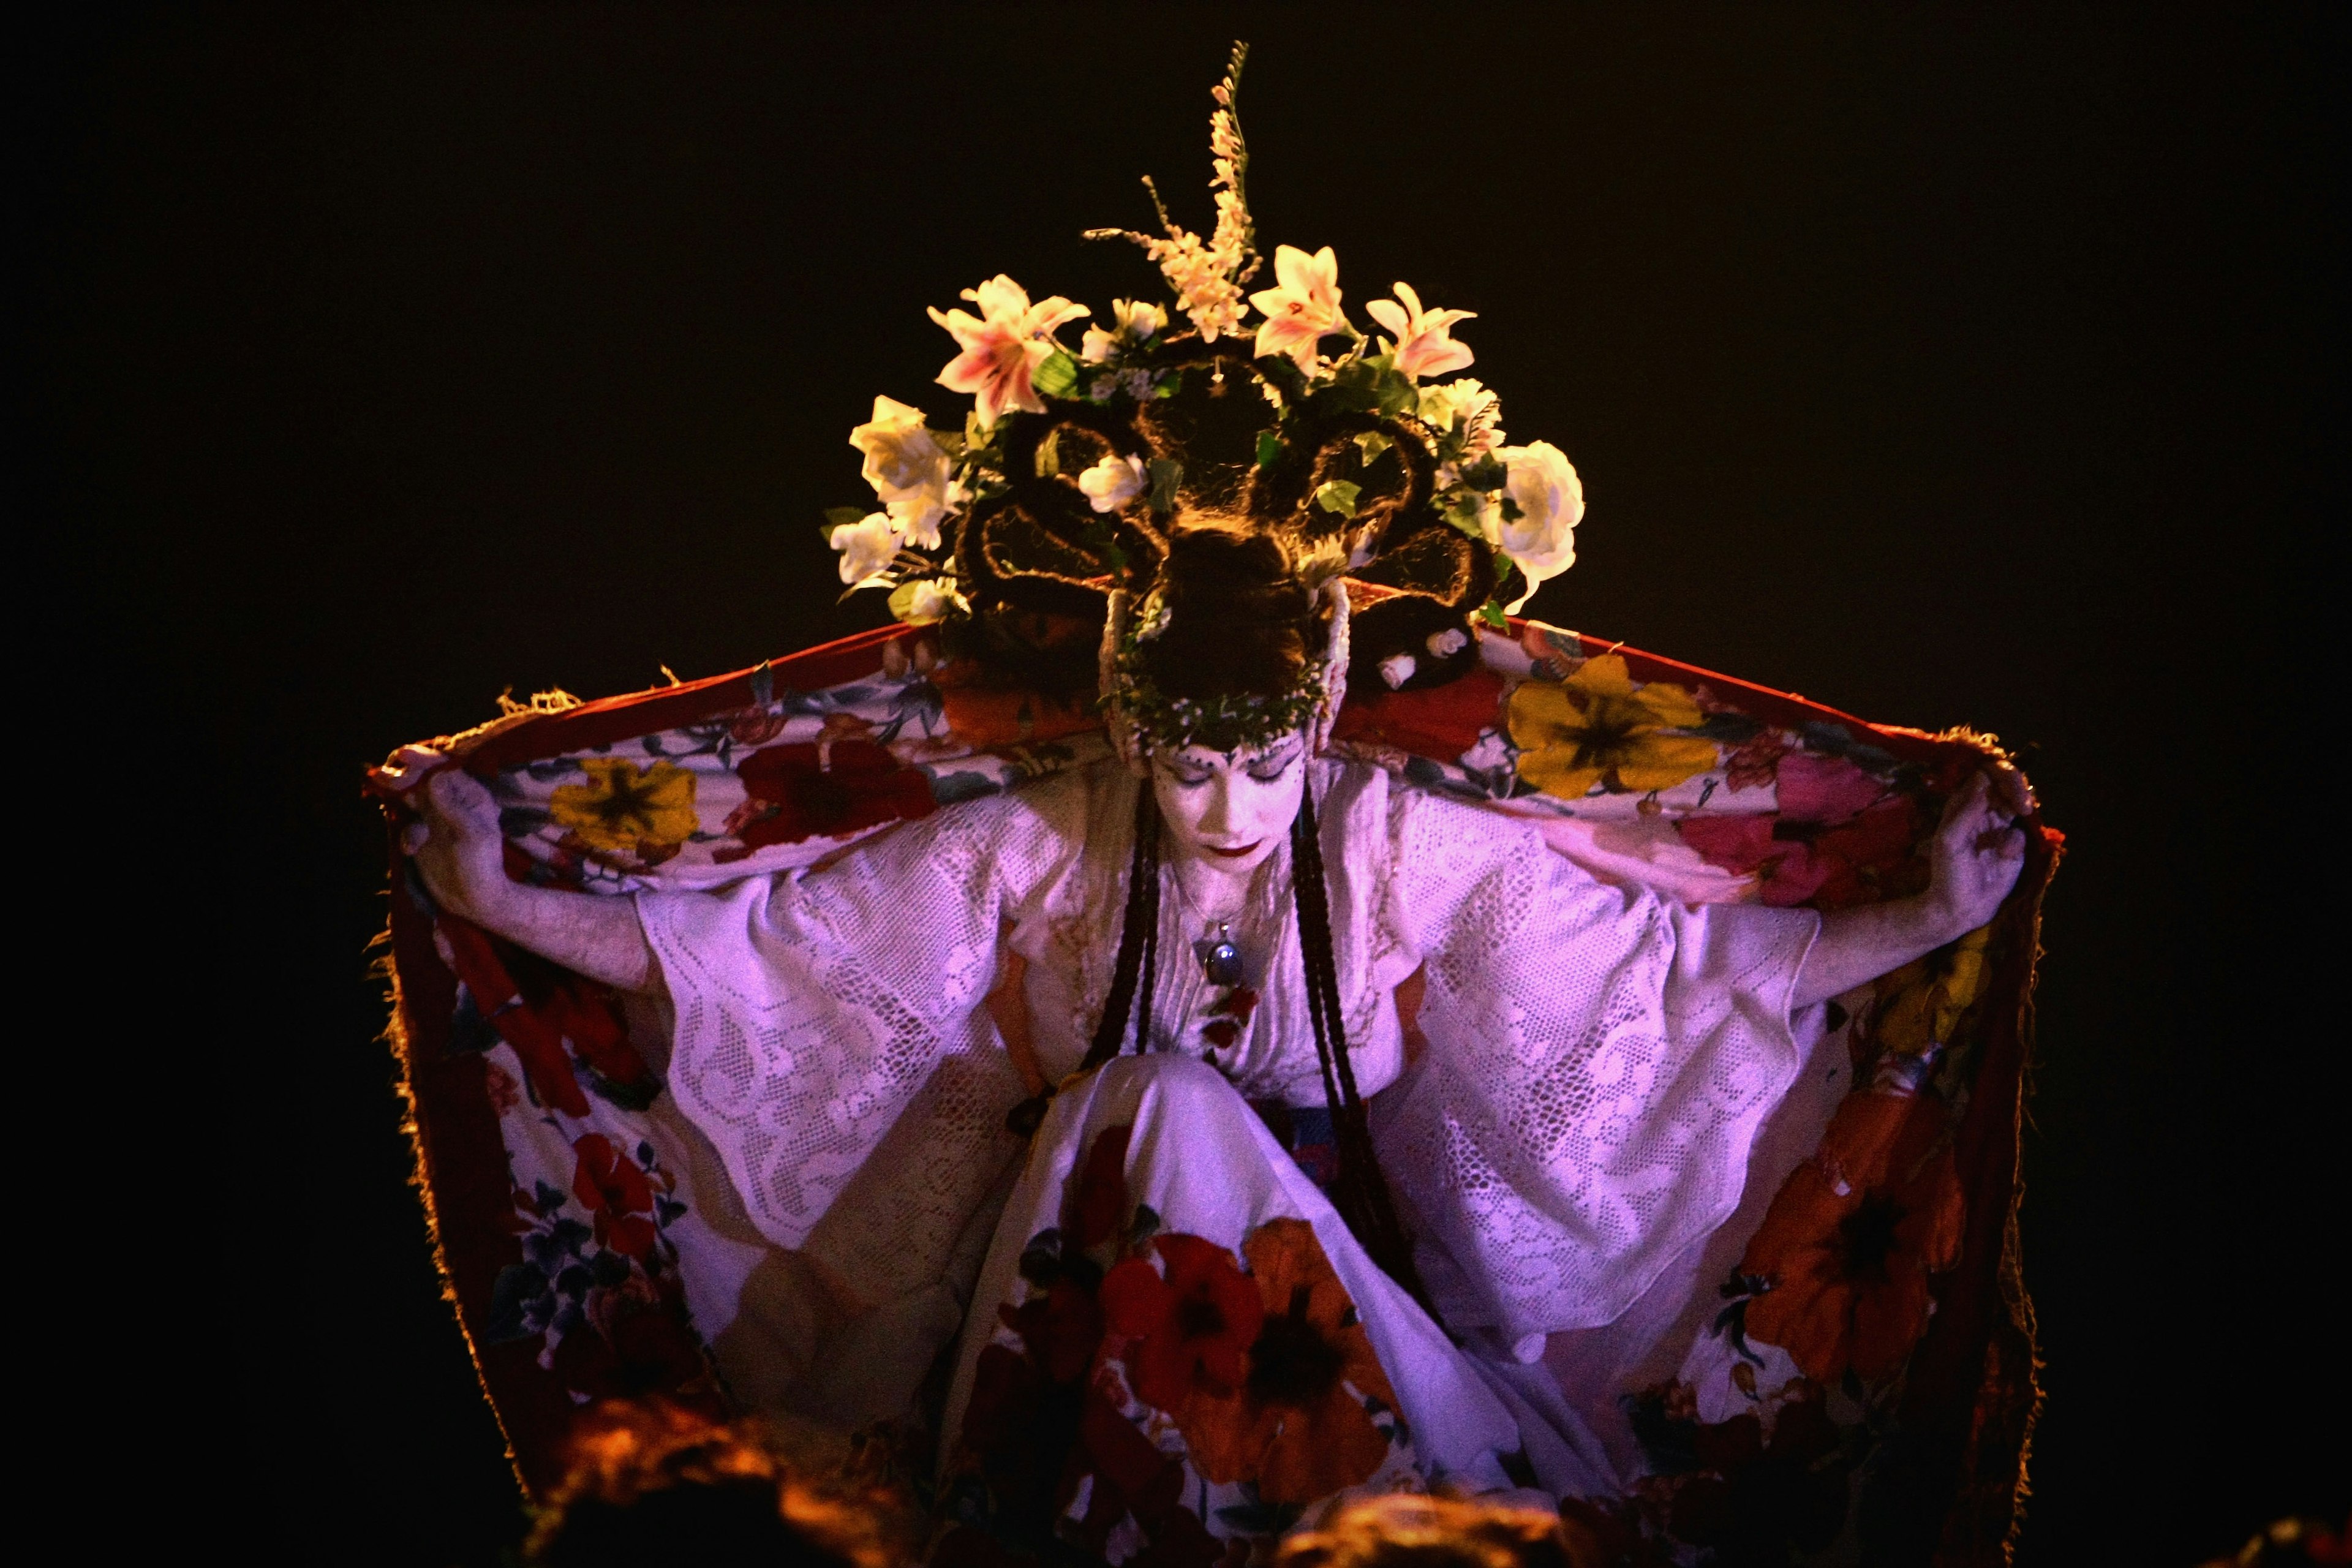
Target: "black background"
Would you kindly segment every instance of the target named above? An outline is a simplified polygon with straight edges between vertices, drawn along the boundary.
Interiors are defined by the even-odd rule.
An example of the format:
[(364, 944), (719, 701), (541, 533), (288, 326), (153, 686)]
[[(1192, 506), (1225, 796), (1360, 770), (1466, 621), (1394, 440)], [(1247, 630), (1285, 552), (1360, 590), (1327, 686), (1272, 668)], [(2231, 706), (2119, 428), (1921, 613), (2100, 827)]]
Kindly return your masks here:
[(733, 668), (875, 621), (875, 599), (840, 608), (818, 512), (866, 499), (845, 435), (880, 391), (955, 420), (964, 401), (930, 384), (951, 345), (920, 313), (996, 270), (1096, 306), (1157, 289), (1139, 256), (1077, 231), (1148, 219), (1140, 173), (1205, 228), (1205, 97), (1234, 35), (1256, 43), (1244, 108), (1266, 239), (1336, 247), (1354, 312), (1396, 277), (1457, 308), (1514, 439), (1559, 443), (1587, 480), (1581, 562), (1531, 613), (1898, 723), (1981, 726), (2019, 746), (2071, 848), (2051, 901), (2023, 1232), (2049, 1364), (2024, 1560), (2185, 1562), (2231, 1547), (2273, 1514), (2347, 1507), (2341, 1299), (2321, 1281), (2345, 1257), (2339, 814), (2326, 545), (2343, 527), (2344, 37), (2336, 7), (2074, 19), (1936, 10), (1508, 12), (1159, 5), (799, 12), (600, 7), (103, 12), (17, 53), (26, 448), (17, 489), (20, 618), (37, 632), (18, 687), (50, 716), (33, 850), (67, 849), (51, 887), (100, 895), (47, 952), (76, 1002), (34, 1081), (76, 1084), (59, 1126), (143, 1127), (96, 1134), (69, 1169), (136, 1168), (67, 1312), (95, 1405), (167, 1431), (247, 1555), (488, 1563), (517, 1526), (499, 1444), (431, 1272), (362, 948), (381, 920), (380, 840), (357, 775), (397, 742), (480, 721), (502, 687), (603, 694)]

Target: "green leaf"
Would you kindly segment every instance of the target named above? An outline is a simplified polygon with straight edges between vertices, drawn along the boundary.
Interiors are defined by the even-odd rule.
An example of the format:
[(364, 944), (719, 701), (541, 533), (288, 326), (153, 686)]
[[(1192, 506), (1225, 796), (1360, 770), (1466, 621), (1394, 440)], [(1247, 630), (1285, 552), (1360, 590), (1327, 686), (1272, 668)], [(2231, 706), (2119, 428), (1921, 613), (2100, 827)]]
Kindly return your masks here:
[(857, 524), (868, 514), (866, 510), (852, 507), (827, 508), (824, 514), (825, 521), (825, 535), (829, 544), (832, 528)]
[(1318, 508), (1352, 520), (1356, 516), (1358, 498), (1361, 488), (1357, 482), (1332, 479), (1317, 488), (1313, 498)]
[(1335, 372), (1330, 384), (1314, 395), (1314, 401), (1324, 407), (1350, 412), (1370, 412), (1381, 405), (1378, 368), (1363, 362), (1341, 364)]
[(1255, 358), (1252, 366), (1262, 379), (1273, 384), (1282, 395), (1286, 403), (1304, 398), (1308, 394), (1309, 386), (1307, 377), (1291, 359), (1281, 353), (1272, 353)]
[(1262, 468), (1271, 468), (1279, 460), (1285, 446), (1277, 431), (1267, 429), (1258, 433), (1256, 447), (1256, 466)]
[(1495, 630), (1507, 632), (1508, 628), (1507, 617), (1496, 601), (1491, 599), (1477, 611), (1475, 618)]
[(1418, 405), (1418, 392), (1412, 383), (1395, 372), (1389, 355), (1375, 355), (1341, 364), (1336, 369), (1331, 384), (1315, 395), (1327, 407), (1356, 412), (1378, 412), (1391, 416), (1413, 411)]
[(1035, 458), (1035, 472), (1039, 478), (1053, 478), (1061, 472), (1058, 445), (1060, 431), (1056, 428), (1049, 433), (1037, 448)]
[(1504, 464), (1496, 458), (1490, 454), (1461, 470), (1461, 481), (1475, 489), (1490, 490), (1501, 488), (1507, 480), (1507, 471)]
[(1033, 387), (1042, 397), (1068, 398), (1077, 387), (1079, 377), (1076, 363), (1066, 352), (1057, 349), (1036, 366), (1032, 376)]
[(1172, 515), (1177, 504), (1179, 489), (1183, 470), (1181, 463), (1171, 459), (1155, 458), (1147, 465), (1150, 482), (1148, 506), (1154, 515), (1163, 517)]
[(1474, 491), (1462, 491), (1444, 508), (1444, 516), (1448, 523), (1474, 539), (1484, 540), (1484, 531), (1481, 525), (1483, 509), (1481, 494)]
[(1500, 513), (1505, 521), (1516, 521), (1524, 517), (1525, 513), (1513, 499), (1507, 494), (1501, 500), (1499, 505)]
[(961, 463), (966, 455), (967, 447), (964, 437), (960, 433), (933, 430), (929, 432), (952, 463)]
[(1391, 447), (1393, 444), (1389, 437), (1379, 431), (1367, 431), (1355, 437), (1364, 462), (1368, 466)]

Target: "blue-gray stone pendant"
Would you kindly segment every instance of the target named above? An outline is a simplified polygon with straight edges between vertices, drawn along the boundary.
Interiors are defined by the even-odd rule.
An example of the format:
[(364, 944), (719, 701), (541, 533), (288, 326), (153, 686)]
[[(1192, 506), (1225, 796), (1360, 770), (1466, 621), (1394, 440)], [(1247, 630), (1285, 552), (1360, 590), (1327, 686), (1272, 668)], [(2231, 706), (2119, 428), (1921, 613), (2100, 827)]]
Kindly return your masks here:
[(1227, 987), (1241, 985), (1244, 977), (1242, 955), (1231, 938), (1229, 925), (1221, 921), (1214, 935), (1196, 940), (1192, 945), (1196, 956), (1202, 965), (1205, 977), (1212, 984)]

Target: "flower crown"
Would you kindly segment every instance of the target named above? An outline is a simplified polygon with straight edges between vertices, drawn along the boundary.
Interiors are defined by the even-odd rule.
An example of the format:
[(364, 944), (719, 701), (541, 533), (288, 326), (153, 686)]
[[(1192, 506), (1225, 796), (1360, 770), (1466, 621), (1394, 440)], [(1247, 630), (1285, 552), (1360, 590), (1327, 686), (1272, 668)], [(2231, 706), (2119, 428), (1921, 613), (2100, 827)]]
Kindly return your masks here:
[(1342, 583), (1335, 576), (1325, 582), (1318, 595), (1328, 607), (1327, 644), (1320, 657), (1306, 660), (1289, 689), (1275, 694), (1235, 694), (1206, 699), (1169, 696), (1150, 676), (1144, 658), (1144, 646), (1164, 634), (1171, 621), (1170, 607), (1155, 589), (1137, 607), (1126, 589), (1112, 592), (1100, 648), (1099, 687), (1112, 745), (1138, 775), (1145, 771), (1147, 743), (1176, 749), (1197, 744), (1229, 752), (1259, 749), (1302, 729), (1309, 729), (1309, 754), (1322, 751), (1344, 700), (1349, 647), (1350, 605)]
[[(1428, 308), (1406, 283), (1366, 307), (1383, 334), (1367, 334), (1344, 314), (1334, 251), (1275, 248), (1276, 288), (1247, 291), (1263, 261), (1244, 189), (1249, 156), (1234, 105), (1247, 46), (1236, 45), (1210, 120), (1216, 222), (1208, 239), (1177, 226), (1147, 177), (1162, 235), (1092, 229), (1086, 237), (1130, 239), (1158, 266), (1190, 331), (1172, 333), (1168, 306), (1115, 300), (1108, 326), (1088, 321), (1075, 354), (1057, 333), (1092, 312), (1058, 295), (1038, 300), (1002, 274), (961, 294), (979, 311), (929, 310), (960, 348), (937, 382), (975, 399), (961, 432), (930, 429), (921, 410), (882, 395), (850, 437), (882, 509), (829, 510), (825, 531), (848, 591), (887, 589), (895, 616), (913, 624), (969, 620), (1025, 580), (1028, 607), (1098, 613), (1111, 592), (1145, 595), (1184, 480), (1181, 456), (1138, 431), (1195, 374), (1240, 371), (1258, 383), (1276, 416), (1257, 437), (1251, 496), (1262, 512), (1288, 508), (1302, 528), (1334, 540), (1350, 569), (1382, 583), (1382, 553), (1438, 562), (1444, 589), (1422, 595), (1446, 614), (1397, 616), (1374, 666), (1389, 686), (1424, 683), (1462, 664), (1465, 619), (1499, 626), (1542, 583), (1570, 566), (1584, 500), (1573, 465), (1550, 443), (1507, 446), (1495, 394), (1474, 379), (1445, 380), (1475, 361), (1452, 331), (1474, 312)], [(1101, 674), (1153, 734), (1240, 732), (1243, 699), (1207, 707), (1157, 696), (1132, 657), (1106, 637)], [(1022, 571), (1005, 563), (1039, 538), (1089, 568)], [(1303, 679), (1299, 691), (1255, 701), (1290, 712), (1324, 701), (1329, 680)], [(1101, 452), (1063, 470), (1060, 436), (1075, 426)], [(1396, 450), (1398, 494), (1368, 489), (1371, 465)], [(1002, 537), (1008, 516), (1037, 521), (1017, 542)]]

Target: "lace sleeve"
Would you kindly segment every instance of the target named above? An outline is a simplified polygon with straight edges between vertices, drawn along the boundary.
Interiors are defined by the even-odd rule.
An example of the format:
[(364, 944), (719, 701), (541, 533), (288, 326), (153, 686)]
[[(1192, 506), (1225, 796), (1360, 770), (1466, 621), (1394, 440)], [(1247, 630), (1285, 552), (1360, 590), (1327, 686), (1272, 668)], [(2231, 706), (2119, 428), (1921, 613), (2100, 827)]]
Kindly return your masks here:
[(1484, 1330), (1524, 1360), (1539, 1353), (1545, 1332), (1606, 1323), (1620, 1314), (1687, 1244), (1720, 1225), (1736, 1207), (1756, 1129), (1792, 1082), (1801, 1057), (1788, 1012), (1792, 984), (1819, 924), (1811, 911), (1730, 904), (1691, 909), (1602, 884), (1548, 850), (1535, 829), (1472, 807), (1401, 790), (1391, 814), (1393, 866), (1385, 920), (1426, 963), (1427, 990), (1420, 1019), (1431, 1047), (1421, 1068), (1381, 1109), (1382, 1161), (1414, 1221), (1424, 1274), (1451, 1327)]
[(887, 1137), (890, 1168), (855, 1182), (857, 1225), (824, 1226), (851, 1250), (882, 1249), (863, 1266), (838, 1260), (851, 1275), (921, 1273), (919, 1258), (945, 1251), (1017, 1147), (1002, 1121), (1025, 1091), (981, 1004), (996, 977), (1001, 921), (1071, 865), (1084, 820), (1084, 785), (1060, 778), (1027, 791), (961, 804), (866, 843), (830, 868), (750, 880), (709, 893), (638, 896), (639, 912), (675, 1010), (668, 1085), (678, 1105), (716, 1145), (755, 1224), (780, 1247), (801, 1248)]

